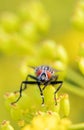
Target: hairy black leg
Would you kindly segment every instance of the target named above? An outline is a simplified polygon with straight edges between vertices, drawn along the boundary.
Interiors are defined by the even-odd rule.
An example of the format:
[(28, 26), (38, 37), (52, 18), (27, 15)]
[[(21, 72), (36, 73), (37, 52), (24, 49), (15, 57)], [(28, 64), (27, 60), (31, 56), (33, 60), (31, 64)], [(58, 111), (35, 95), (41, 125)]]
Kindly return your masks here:
[[(33, 79), (37, 81), (37, 78), (35, 76), (28, 74), (25, 81), (28, 81), (29, 76), (32, 80)], [(27, 87), (27, 83), (25, 83), (25, 85), (22, 91), (24, 91)]]
[(39, 90), (40, 90), (40, 94), (42, 99), (42, 105), (44, 105), (44, 97), (43, 92), (40, 86), (40, 84), (38, 84)]
[(11, 103), (12, 104), (17, 103), (20, 99), (22, 96), (22, 92), (27, 88), (27, 84), (30, 84), (27, 82), (28, 78), (29, 77), (35, 80), (37, 80), (37, 78), (31, 75), (28, 75), (26, 78), (26, 80), (22, 82), (20, 87), (19, 94), (20, 92), (19, 96), (17, 100)]
[(22, 96), (22, 90), (23, 92), (26, 88), (25, 86), (24, 88), (22, 87), (24, 84), (22, 81), (19, 92), (19, 96), (16, 101), (15, 101), (10, 104), (14, 104), (17, 103)]
[(59, 90), (61, 87), (63, 83), (63, 81), (57, 81), (58, 77), (58, 75), (54, 76), (48, 81), (44, 83), (44, 87), (43, 87), (42, 91), (50, 84), (55, 85), (56, 84), (60, 84), (58, 88), (55, 90), (54, 95), (55, 105), (57, 105), (56, 94)]
[(28, 81), (29, 76), (32, 80), (33, 79), (37, 81), (37, 77), (36, 77), (32, 75), (28, 74), (25, 81)]
[[(56, 76), (54, 76), (46, 82), (45, 81), (44, 86), (41, 90), (41, 88), (39, 88), (41, 93), (40, 92), (42, 99), (42, 104), (44, 104), (44, 98), (43, 91), (50, 83), (51, 85), (51, 81), (55, 80), (53, 81), (57, 80), (58, 76), (57, 74)], [(54, 85), (54, 84), (53, 83), (53, 85)]]
[[(31, 76), (33, 75), (28, 75), (26, 78), (26, 82), (28, 80), (28, 76), (29, 77), (37, 81), (38, 86), (40, 91), (40, 94), (42, 98), (42, 106), (44, 103), (44, 96), (42, 90), (40, 86), (41, 85), (40, 82), (39, 83), (37, 77)], [(26, 86), (28, 84), (25, 84), (25, 88)]]
[(58, 88), (55, 90), (54, 95), (55, 105), (57, 105), (56, 94), (60, 89), (62, 87), (63, 81), (56, 81), (56, 84), (60, 84)]

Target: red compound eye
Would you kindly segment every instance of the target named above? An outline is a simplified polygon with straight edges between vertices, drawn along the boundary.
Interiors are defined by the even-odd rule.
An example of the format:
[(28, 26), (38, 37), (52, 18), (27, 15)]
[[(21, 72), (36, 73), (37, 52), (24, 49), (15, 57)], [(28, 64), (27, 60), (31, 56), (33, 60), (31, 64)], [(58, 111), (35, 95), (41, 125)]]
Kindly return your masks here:
[(47, 71), (46, 74), (47, 72), (48, 79), (50, 79), (52, 75), (51, 76), (51, 72)]
[(42, 70), (38, 70), (36, 73), (37, 77), (38, 76), (42, 73)]

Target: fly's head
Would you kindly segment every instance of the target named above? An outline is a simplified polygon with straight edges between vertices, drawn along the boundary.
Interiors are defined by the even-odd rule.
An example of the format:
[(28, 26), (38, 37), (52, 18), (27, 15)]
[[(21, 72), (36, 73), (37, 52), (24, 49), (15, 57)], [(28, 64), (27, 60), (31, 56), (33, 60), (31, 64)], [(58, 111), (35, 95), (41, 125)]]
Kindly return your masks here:
[(39, 81), (43, 83), (50, 80), (52, 77), (54, 73), (54, 71), (51, 67), (47, 66), (38, 66), (40, 67), (36, 67), (35, 70), (36, 75), (38, 80)]

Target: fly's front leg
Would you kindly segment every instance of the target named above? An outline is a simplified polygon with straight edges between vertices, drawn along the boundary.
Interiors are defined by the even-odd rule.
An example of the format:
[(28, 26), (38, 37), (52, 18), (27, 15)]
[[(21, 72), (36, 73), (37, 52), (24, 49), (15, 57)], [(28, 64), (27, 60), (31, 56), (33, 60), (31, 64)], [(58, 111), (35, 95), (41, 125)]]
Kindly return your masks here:
[(33, 78), (31, 79), (37, 80), (37, 78), (31, 75), (28, 75), (26, 78), (26, 80), (22, 82), (20, 88), (19, 92), (19, 96), (17, 100), (11, 103), (12, 104), (17, 103), (20, 99), (22, 96), (22, 92), (27, 88), (27, 84), (29, 84), (29, 83), (25, 81), (28, 81), (28, 77)]
[(56, 94), (59, 90), (61, 87), (63, 83), (63, 81), (57, 81), (58, 77), (58, 75), (54, 76), (51, 78), (51, 79), (44, 83), (44, 87), (43, 87), (42, 91), (50, 84), (51, 84), (52, 81), (53, 83), (53, 85), (58, 84), (60, 84), (58, 88), (55, 90), (54, 95), (55, 105), (57, 105)]
[[(29, 76), (32, 80), (33, 79), (37, 81), (37, 78), (35, 76), (28, 74), (25, 81), (28, 81)], [(25, 90), (27, 86), (27, 84), (25, 84), (24, 89)]]
[(55, 105), (57, 105), (56, 93), (59, 91), (62, 86), (63, 82), (64, 81), (56, 81), (56, 84), (60, 84), (58, 88), (55, 90), (54, 95)]
[(44, 104), (44, 97), (43, 92), (40, 86), (40, 82), (38, 85), (40, 92), (40, 93), (42, 100), (42, 107)]
[(46, 87), (51, 83), (51, 81), (55, 80), (59, 77), (57, 76), (53, 76), (53, 77), (44, 83), (44, 87), (41, 89), (39, 85), (40, 93), (40, 94), (42, 98), (42, 106), (44, 103), (44, 97), (43, 92)]
[(21, 84), (19, 92), (19, 96), (17, 100), (11, 103), (12, 104), (14, 104), (18, 102), (22, 96), (22, 91), (23, 91), (27, 88), (22, 86), (26, 84), (25, 82), (24, 84), (24, 80)]

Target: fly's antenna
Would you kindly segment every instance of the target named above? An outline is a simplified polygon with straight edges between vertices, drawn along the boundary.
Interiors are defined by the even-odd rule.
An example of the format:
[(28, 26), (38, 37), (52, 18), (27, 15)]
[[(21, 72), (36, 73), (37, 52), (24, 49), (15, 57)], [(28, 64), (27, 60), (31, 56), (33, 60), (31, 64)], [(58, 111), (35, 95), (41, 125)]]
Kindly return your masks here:
[(33, 69), (37, 68), (36, 67), (28, 65), (28, 67), (29, 67)]

